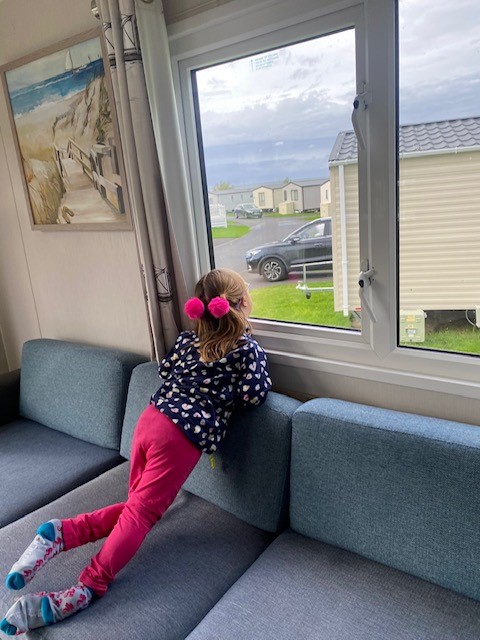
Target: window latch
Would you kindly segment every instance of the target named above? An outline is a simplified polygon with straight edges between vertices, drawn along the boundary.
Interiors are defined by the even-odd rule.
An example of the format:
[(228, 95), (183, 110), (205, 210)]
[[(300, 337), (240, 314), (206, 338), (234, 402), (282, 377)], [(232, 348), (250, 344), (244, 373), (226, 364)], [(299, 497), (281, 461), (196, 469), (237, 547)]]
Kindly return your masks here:
[(368, 291), (371, 287), (375, 271), (373, 268), (369, 268), (368, 260), (363, 260), (361, 266), (362, 269), (358, 277), (359, 291), (359, 295), (361, 303), (361, 307), (362, 311), (365, 310), (371, 321), (373, 324), (377, 321), (373, 310), (368, 300)]
[(357, 141), (358, 149), (364, 150), (366, 145), (362, 126), (359, 120), (359, 113), (360, 113), (366, 110), (371, 100), (371, 93), (364, 87), (364, 91), (356, 95), (353, 104), (353, 110), (351, 118)]

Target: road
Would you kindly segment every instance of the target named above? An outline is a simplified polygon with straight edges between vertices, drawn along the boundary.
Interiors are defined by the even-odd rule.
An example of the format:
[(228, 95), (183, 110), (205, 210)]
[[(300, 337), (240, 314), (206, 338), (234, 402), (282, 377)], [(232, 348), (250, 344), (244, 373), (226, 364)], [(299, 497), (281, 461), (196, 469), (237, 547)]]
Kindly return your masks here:
[[(237, 271), (254, 289), (272, 285), (257, 273), (249, 272), (246, 267), (245, 256), (246, 251), (265, 243), (283, 239), (292, 232), (306, 222), (306, 220), (288, 217), (284, 219), (280, 218), (240, 219), (239, 224), (244, 224), (252, 228), (249, 233), (240, 238), (234, 239), (214, 239), (215, 263), (217, 267), (227, 267)], [(296, 281), (302, 276), (298, 273), (291, 273), (288, 279)], [(331, 272), (325, 274), (316, 274), (317, 279), (323, 276), (331, 278)]]

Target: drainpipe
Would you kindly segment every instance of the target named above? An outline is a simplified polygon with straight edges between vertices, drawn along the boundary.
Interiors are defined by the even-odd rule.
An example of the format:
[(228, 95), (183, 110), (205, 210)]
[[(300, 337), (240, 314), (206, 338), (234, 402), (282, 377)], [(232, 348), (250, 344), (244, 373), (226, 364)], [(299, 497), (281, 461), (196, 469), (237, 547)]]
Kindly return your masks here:
[(348, 276), (347, 253), (347, 240), (345, 194), (344, 165), (340, 164), (338, 167), (339, 171), (339, 182), (340, 204), (340, 225), (341, 247), (342, 269), (342, 291), (343, 313), (344, 317), (349, 316), (348, 301)]

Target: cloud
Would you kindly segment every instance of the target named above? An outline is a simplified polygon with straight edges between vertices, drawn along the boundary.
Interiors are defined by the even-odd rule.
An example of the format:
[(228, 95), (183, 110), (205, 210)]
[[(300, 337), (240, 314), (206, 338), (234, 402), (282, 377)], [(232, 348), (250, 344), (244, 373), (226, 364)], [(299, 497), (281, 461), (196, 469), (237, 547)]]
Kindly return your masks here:
[(237, 185), (278, 181), (288, 175), (293, 179), (328, 177), (328, 158), (332, 145), (329, 137), (303, 141), (294, 140), (284, 141), (284, 145), (278, 146), (270, 142), (238, 143), (211, 147), (205, 150), (208, 184), (212, 185), (224, 180), (228, 174), (230, 181)]
[[(262, 54), (197, 71), (204, 148), (208, 173), (223, 172), (215, 181), (224, 180), (235, 183), (257, 181), (254, 177), (264, 173), (262, 180), (277, 180), (288, 174), (295, 177), (318, 176), (328, 170), (328, 157), (338, 132), (352, 129), (351, 114), (355, 87), (354, 34), (352, 29), (279, 49), (274, 53), (279, 55)], [(480, 7), (477, 0), (456, 0), (455, 4), (441, 3), (436, 0), (400, 0), (399, 16), (400, 50), (399, 83), (400, 123), (412, 123), (471, 116), (480, 114), (480, 36), (478, 30)]]
[(204, 145), (208, 147), (220, 144), (233, 143), (244, 141), (270, 141), (304, 139), (328, 135), (335, 137), (340, 129), (351, 128), (350, 118), (351, 110), (351, 93), (345, 94), (343, 98), (336, 101), (328, 99), (323, 89), (310, 89), (296, 97), (287, 97), (273, 103), (258, 104), (227, 113), (209, 112), (202, 113), (202, 130)]

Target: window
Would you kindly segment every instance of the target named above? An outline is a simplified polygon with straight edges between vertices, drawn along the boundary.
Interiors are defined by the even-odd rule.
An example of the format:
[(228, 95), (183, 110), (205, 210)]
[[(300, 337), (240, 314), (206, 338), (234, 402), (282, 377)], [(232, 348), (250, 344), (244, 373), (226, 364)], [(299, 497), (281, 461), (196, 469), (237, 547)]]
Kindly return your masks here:
[(480, 5), (473, 0), (465, 0), (457, 5), (445, 0), (423, 0), (413, 3), (408, 0), (399, 0), (399, 184), (398, 190), (399, 260), (399, 343), (403, 346), (480, 354), (480, 129), (479, 88), (480, 66), (478, 27), (480, 19)]
[[(349, 306), (345, 275), (348, 270), (354, 275), (359, 272), (358, 221), (351, 226), (356, 239), (349, 249), (347, 236), (339, 237), (343, 216), (347, 215), (349, 203), (345, 204), (340, 193), (335, 213), (336, 243), (325, 231), (327, 222), (309, 224), (319, 217), (319, 195), (310, 203), (299, 199), (299, 188), (286, 188), (295, 172), (298, 176), (315, 179), (330, 177), (331, 171), (338, 173), (337, 167), (330, 168), (329, 158), (343, 131), (350, 126), (352, 104), (356, 91), (356, 53), (355, 28), (349, 28), (283, 46), (267, 52), (241, 57), (193, 71), (196, 100), (197, 128), (201, 133), (199, 153), (205, 168), (204, 185), (224, 183), (235, 185), (270, 182), (271, 190), (258, 192), (258, 203), (265, 211), (253, 209), (242, 216), (242, 232), (232, 226), (232, 239), (226, 242), (224, 232), (218, 241), (213, 230), (212, 263), (239, 271), (250, 284), (255, 316), (264, 319), (341, 328), (354, 332), (360, 332), (360, 315), (358, 309)], [(285, 76), (290, 79), (289, 88), (285, 89)]]
[[(472, 347), (437, 348), (428, 342), (415, 343), (422, 319), (404, 293), (410, 287), (418, 292), (430, 254), (426, 251), (412, 264), (413, 247), (419, 248), (428, 236), (427, 249), (439, 241), (440, 227), (449, 216), (439, 207), (433, 236), (412, 232), (412, 202), (428, 185), (419, 174), (408, 174), (402, 148), (397, 156), (397, 118), (400, 126), (475, 117), (478, 112), (478, 69), (470, 32), (479, 23), (477, 2), (464, 0), (453, 8), (446, 0), (400, 0), (397, 17), (397, 0), (370, 0), (345, 9), (342, 1), (301, 0), (301, 6), (282, 2), (282, 14), (277, 16), (270, 1), (253, 3), (242, 13), (233, 3), (220, 31), (215, 23), (198, 29), (193, 52), (190, 30), (172, 40), (185, 133), (200, 259), (204, 270), (213, 264), (234, 266), (233, 261), (242, 257), (232, 251), (223, 261), (221, 242), (207, 237), (203, 196), (207, 186), (228, 179), (214, 172), (234, 164), (241, 167), (242, 183), (251, 185), (254, 204), (261, 203), (262, 218), (244, 218), (238, 223), (251, 229), (242, 240), (256, 239), (244, 254), (272, 242), (292, 240), (292, 246), (310, 241), (293, 239), (310, 220), (289, 229), (289, 216), (300, 223), (301, 213), (289, 213), (284, 197), (285, 186), (297, 179), (329, 181), (318, 217), (332, 220), (322, 239), (330, 239), (332, 250), (331, 274), (303, 273), (306, 257), (287, 275), (280, 264), (266, 260), (265, 274), (245, 272), (256, 296), (258, 291), (275, 292), (277, 287), (289, 284), (297, 296), (282, 318), (273, 313), (274, 305), (264, 305), (253, 325), (276, 363), (304, 371), (326, 372), (474, 398), (479, 395), (478, 360)], [(329, 81), (308, 85), (321, 93), (304, 102), (305, 111), (292, 109), (296, 116), (278, 128), (272, 115), (280, 110), (286, 80), (278, 90), (257, 75), (276, 71), (290, 53), (310, 43), (326, 43), (333, 56)], [(471, 261), (470, 282), (474, 276), (479, 254), (475, 248), (462, 252), (466, 214), (464, 191), (458, 201), (448, 196), (448, 204), (457, 221), (447, 256), (450, 292), (464, 284), (467, 276), (452, 285), (458, 264)], [(346, 324), (322, 315), (311, 320), (295, 317), (294, 308), (300, 301), (316, 311), (331, 294), (335, 313), (341, 312)], [(292, 155), (292, 136), (307, 112), (312, 115), (310, 135)], [(467, 172), (446, 174), (439, 192), (445, 201), (452, 184), (467, 180)], [(308, 56), (308, 63), (290, 85), (302, 96), (302, 78), (318, 67), (315, 56)], [(436, 50), (441, 50), (445, 61), (445, 83), (433, 72)], [(244, 125), (263, 115), (262, 122), (246, 139), (241, 137)], [(428, 339), (435, 315), (423, 302), (418, 308), (427, 314), (425, 331)], [(468, 300), (468, 321), (477, 323), (480, 313), (475, 300)], [(253, 90), (244, 83), (247, 67), (256, 80)], [(302, 170), (301, 159), (307, 157), (316, 174)], [(469, 189), (480, 183), (474, 171), (468, 175)], [(317, 285), (332, 285), (333, 293), (314, 291)], [(262, 235), (267, 220), (276, 234)], [(211, 109), (215, 94), (224, 109)], [(338, 37), (350, 38), (349, 46), (342, 49)], [(365, 287), (360, 295), (358, 284), (360, 269)], [(338, 90), (331, 103), (322, 97)], [(239, 107), (248, 101), (249, 108), (239, 116)], [(221, 158), (223, 143), (233, 144)], [(356, 106), (351, 127), (352, 103), (356, 94)], [(313, 160), (318, 150), (323, 150), (323, 159)], [(273, 188), (255, 191), (264, 182)], [(469, 324), (471, 336), (477, 337), (477, 329)], [(443, 97), (432, 104), (430, 97), (437, 94)], [(232, 77), (243, 85), (228, 85)], [(413, 268), (414, 284), (407, 284)]]

